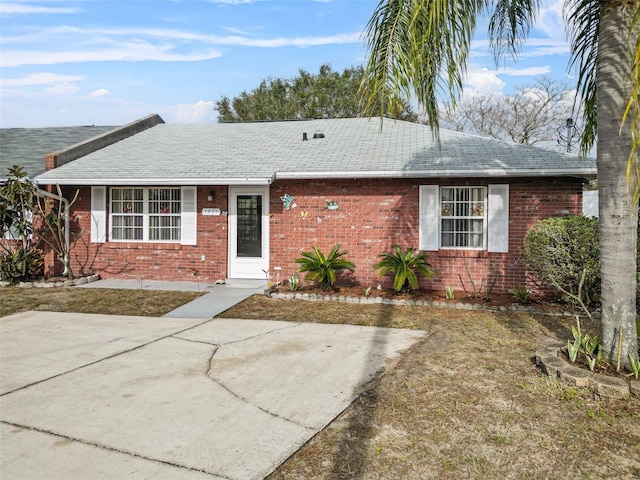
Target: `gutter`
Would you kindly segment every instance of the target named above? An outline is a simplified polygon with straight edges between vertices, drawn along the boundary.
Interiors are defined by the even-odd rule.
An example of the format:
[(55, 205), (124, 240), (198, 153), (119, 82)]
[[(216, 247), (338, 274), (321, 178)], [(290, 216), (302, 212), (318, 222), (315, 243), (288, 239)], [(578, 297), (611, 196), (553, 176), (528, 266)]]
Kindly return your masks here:
[(164, 177), (126, 178), (50, 178), (35, 178), (36, 184), (43, 185), (90, 186), (94, 185), (109, 186), (142, 186), (146, 185), (161, 186), (237, 185), (269, 185), (278, 179), (288, 180), (305, 179), (349, 179), (378, 178), (440, 178), (447, 177), (451, 178), (526, 177), (550, 177), (554, 176), (571, 177), (581, 176), (586, 177), (595, 177), (597, 173), (596, 167), (583, 167), (579, 168), (535, 169), (497, 169), (475, 170), (432, 170), (412, 171), (408, 170), (394, 171), (353, 171), (337, 172), (323, 171), (307, 172), (303, 171), (299, 172), (288, 171), (276, 172), (269, 177), (256, 177), (168, 178)]
[(340, 179), (349, 178), (357, 179), (362, 178), (437, 178), (446, 177), (459, 178), (463, 177), (474, 178), (499, 177), (534, 177), (567, 176), (594, 176), (598, 173), (595, 167), (584, 167), (582, 168), (552, 169), (492, 169), (469, 171), (471, 170), (439, 170), (417, 171), (363, 171), (341, 172), (278, 172), (274, 175), (274, 179), (321, 179), (336, 178)]
[(275, 177), (252, 177), (222, 178), (218, 177), (212, 178), (152, 178), (154, 177), (120, 179), (116, 178), (58, 178), (34, 179), (38, 185), (48, 185), (83, 186), (143, 186), (147, 185), (158, 186), (186, 186), (215, 185), (270, 185)]

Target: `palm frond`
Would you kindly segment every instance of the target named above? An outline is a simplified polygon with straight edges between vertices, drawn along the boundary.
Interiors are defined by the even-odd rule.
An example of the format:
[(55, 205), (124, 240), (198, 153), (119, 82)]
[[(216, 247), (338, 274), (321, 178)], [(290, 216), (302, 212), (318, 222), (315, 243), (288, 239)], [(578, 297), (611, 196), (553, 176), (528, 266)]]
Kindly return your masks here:
[(390, 109), (404, 98), (409, 99), (414, 95), (425, 112), (430, 126), (436, 135), (438, 130), (438, 91), (450, 98), (451, 103), (455, 103), (461, 91), (470, 45), (475, 29), (477, 17), (487, 0), (437, 0), (426, 2), (422, 0), (381, 0), (366, 28), (365, 35), (369, 56), (360, 90), (365, 112), (378, 112), (382, 120), (386, 108)]
[(404, 251), (397, 245), (393, 245), (392, 252), (383, 252), (377, 256), (382, 259), (372, 267), (381, 277), (390, 273), (394, 274), (393, 288), (398, 292), (407, 291), (410, 289), (417, 289), (419, 285), (418, 275), (421, 275), (428, 279), (432, 278), (437, 274), (428, 262), (426, 254), (417, 252), (414, 248), (410, 248)]
[(306, 278), (317, 282), (320, 287), (328, 289), (334, 285), (337, 279), (337, 270), (347, 270), (354, 271), (355, 267), (354, 263), (341, 257), (349, 253), (346, 251), (340, 251), (340, 244), (336, 244), (326, 257), (317, 246), (313, 246), (311, 251), (302, 251), (301, 256), (293, 261), (301, 265), (298, 270), (299, 273), (307, 272)]
[(528, 36), (536, 15), (540, 7), (540, 0), (497, 0), (489, 25), (489, 36), (491, 48), (493, 52), (496, 64), (500, 64), (501, 59), (506, 55), (517, 58), (520, 52), (523, 43)]
[(628, 160), (626, 173), (628, 182), (631, 187), (634, 202), (637, 203), (640, 199), (640, 1), (636, 1), (635, 6), (636, 10), (633, 16), (629, 32), (630, 59), (630, 63), (632, 67), (631, 78), (633, 86), (631, 95), (625, 109), (621, 123), (621, 129), (627, 120), (630, 122), (631, 133), (632, 137), (632, 147)]
[(596, 79), (596, 66), (599, 36), (599, 29), (602, 7), (601, 2), (590, 0), (566, 0), (564, 6), (564, 13), (570, 44), (570, 54), (569, 69), (577, 68), (577, 89), (578, 95), (575, 101), (579, 101), (583, 117), (583, 132), (580, 142), (580, 154), (585, 156), (593, 146), (596, 140), (597, 130)]

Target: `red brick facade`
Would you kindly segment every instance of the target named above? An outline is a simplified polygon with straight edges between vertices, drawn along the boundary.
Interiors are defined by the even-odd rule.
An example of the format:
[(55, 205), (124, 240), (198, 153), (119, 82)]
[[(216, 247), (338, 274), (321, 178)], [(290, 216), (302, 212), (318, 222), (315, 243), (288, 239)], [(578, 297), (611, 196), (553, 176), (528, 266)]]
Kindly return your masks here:
[[(352, 279), (364, 286), (382, 284), (389, 287), (391, 278), (379, 278), (372, 268), (378, 254), (396, 244), (405, 247), (418, 247), (419, 215), (419, 186), (424, 184), (484, 186), (490, 183), (510, 183), (509, 254), (482, 251), (442, 250), (428, 253), (430, 261), (440, 274), (435, 280), (422, 282), (425, 288), (442, 289), (450, 285), (457, 290), (462, 289), (461, 279), (470, 290), (467, 267), (478, 287), (482, 280), (491, 281), (496, 278), (494, 292), (502, 292), (527, 282), (526, 273), (519, 261), (519, 254), (527, 231), (539, 218), (582, 213), (582, 183), (578, 178), (546, 179), (406, 179), (306, 180), (276, 181), (270, 188), (270, 271), (272, 281), (282, 281), (294, 273), (297, 267), (294, 260), (302, 250), (309, 250), (314, 244), (326, 253), (338, 242), (349, 252), (348, 258), (357, 264)], [(85, 230), (72, 253), (75, 273), (98, 273), (104, 278), (134, 278), (191, 281), (197, 278), (210, 282), (227, 277), (228, 216), (202, 216), (201, 209), (214, 207), (228, 212), (228, 188), (224, 186), (203, 186), (198, 188), (197, 246), (163, 243), (109, 242), (101, 244), (90, 243), (90, 187), (82, 187), (74, 209), (76, 226)], [(285, 194), (294, 196), (297, 207), (287, 211), (279, 198)], [(327, 210), (326, 200), (338, 202), (338, 210)], [(66, 195), (72, 199), (75, 189), (67, 189)], [(207, 197), (212, 190), (216, 195), (211, 203)]]

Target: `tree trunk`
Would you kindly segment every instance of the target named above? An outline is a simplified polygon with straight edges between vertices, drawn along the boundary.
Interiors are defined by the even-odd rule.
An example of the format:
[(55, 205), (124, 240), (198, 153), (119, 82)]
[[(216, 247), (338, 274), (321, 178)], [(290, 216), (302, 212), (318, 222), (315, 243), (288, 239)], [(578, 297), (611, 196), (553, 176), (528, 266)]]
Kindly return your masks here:
[(632, 143), (630, 121), (620, 131), (620, 123), (626, 103), (631, 95), (629, 44), (628, 32), (631, 19), (631, 12), (622, 8), (621, 1), (605, 2), (600, 22), (597, 68), (597, 117), (598, 127), (597, 160), (599, 199), (602, 286), (602, 319), (601, 334), (605, 358), (615, 366), (619, 357), (622, 365), (629, 366), (628, 353), (637, 359), (638, 349), (636, 326), (636, 305), (637, 205), (633, 203), (626, 177), (626, 166)]

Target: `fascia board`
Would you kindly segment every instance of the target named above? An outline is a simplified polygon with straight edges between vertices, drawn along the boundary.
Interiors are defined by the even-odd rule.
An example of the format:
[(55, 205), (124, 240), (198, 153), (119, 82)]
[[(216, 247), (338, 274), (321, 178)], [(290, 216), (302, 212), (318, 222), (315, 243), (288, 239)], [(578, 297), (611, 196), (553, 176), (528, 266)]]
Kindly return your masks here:
[(148, 185), (171, 186), (224, 185), (268, 185), (272, 182), (272, 178), (261, 177), (255, 178), (248, 177), (234, 178), (178, 178), (174, 179), (146, 177), (144, 178), (130, 178), (126, 179), (106, 178), (54, 178), (49, 177), (41, 179), (37, 178), (35, 180), (38, 185), (84, 186), (100, 185), (103, 186), (129, 186)]

